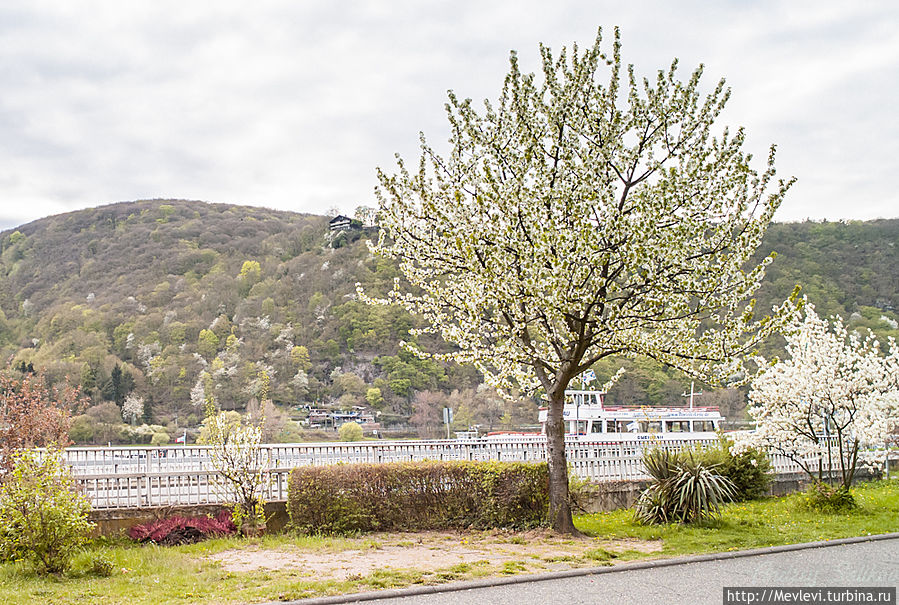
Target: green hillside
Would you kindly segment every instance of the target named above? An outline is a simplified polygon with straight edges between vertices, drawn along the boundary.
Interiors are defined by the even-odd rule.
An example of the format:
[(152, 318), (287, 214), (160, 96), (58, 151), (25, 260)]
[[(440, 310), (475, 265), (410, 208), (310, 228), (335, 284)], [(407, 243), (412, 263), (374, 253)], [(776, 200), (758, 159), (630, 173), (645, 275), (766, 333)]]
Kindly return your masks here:
[[(398, 349), (414, 320), (399, 309), (367, 306), (355, 300), (355, 283), (362, 283), (368, 291), (384, 291), (398, 274), (395, 265), (370, 256), (363, 240), (376, 234), (359, 229), (336, 236), (328, 231), (328, 218), (266, 209), (186, 201), (154, 200), (116, 204), (45, 218), (0, 234), (0, 345), (12, 371), (33, 367), (43, 370), (50, 380), (78, 382), (95, 406), (88, 416), (93, 427), (112, 423), (117, 409), (103, 402), (121, 403), (129, 392), (145, 400), (144, 420), (169, 428), (198, 425), (204, 393), (212, 393), (222, 408), (243, 410), (268, 377), (270, 397), (285, 410), (298, 405), (366, 406), (380, 412), (383, 425), (412, 419), (426, 433), (437, 427), (439, 407), (450, 404), (463, 412), (457, 421), (506, 426), (534, 421), (534, 403), (504, 404), (479, 385), (480, 378), (472, 369), (419, 360)], [(771, 227), (762, 249), (780, 252), (758, 297), (764, 308), (784, 298), (798, 282), (821, 312), (851, 316), (854, 324), (897, 336), (895, 307), (899, 302), (899, 219), (868, 222), (779, 224)], [(652, 364), (631, 361), (628, 375), (609, 396), (622, 403), (673, 403), (689, 382)], [(718, 392), (706, 398), (739, 407), (740, 393)], [(610, 362), (598, 369), (610, 374), (618, 365)], [(446, 345), (432, 342), (422, 344), (433, 349)], [(110, 437), (93, 432), (92, 440)]]

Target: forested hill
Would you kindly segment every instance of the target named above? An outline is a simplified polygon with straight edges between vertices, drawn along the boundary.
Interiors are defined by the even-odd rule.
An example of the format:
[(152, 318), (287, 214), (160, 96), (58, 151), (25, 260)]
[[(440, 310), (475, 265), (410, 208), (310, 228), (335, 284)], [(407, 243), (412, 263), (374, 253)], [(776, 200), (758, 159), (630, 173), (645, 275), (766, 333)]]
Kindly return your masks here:
[(45, 218), (0, 234), (0, 347), (13, 368), (29, 366), (44, 370), (55, 382), (70, 376), (96, 402), (121, 400), (132, 389), (146, 399), (148, 419), (195, 424), (202, 415), (202, 387), (211, 391), (222, 408), (242, 409), (261, 390), (260, 373), (268, 374), (270, 398), (282, 403), (340, 401), (343, 407), (371, 403), (386, 414), (409, 418), (415, 392), (466, 390), (478, 385), (478, 375), (469, 368), (443, 367), (398, 351), (399, 340), (406, 339), (413, 320), (399, 309), (367, 306), (354, 300), (356, 281), (377, 293), (384, 291), (398, 273), (392, 264), (370, 256), (363, 240), (377, 234), (358, 228), (336, 235), (329, 232), (328, 218), (258, 208), (185, 201), (154, 200), (111, 205)]
[[(789, 291), (793, 284), (801, 284), (804, 294), (811, 300), (822, 315), (840, 314), (847, 319), (854, 311), (879, 318), (881, 314), (873, 309), (888, 311), (887, 316), (895, 320), (895, 313), (899, 307), (899, 219), (841, 222), (813, 222), (774, 224), (768, 231), (762, 247), (764, 252), (776, 251), (778, 255), (768, 272), (766, 282), (759, 292), (759, 300), (769, 305)], [(869, 323), (872, 328), (878, 327), (875, 321)]]
[[(454, 390), (476, 394), (479, 378), (471, 369), (417, 360), (397, 349), (413, 320), (399, 309), (365, 306), (354, 298), (356, 281), (375, 292), (383, 291), (398, 273), (393, 263), (371, 257), (363, 241), (375, 234), (358, 228), (336, 236), (328, 231), (328, 218), (258, 208), (173, 200), (156, 200), (115, 204), (41, 219), (0, 234), (0, 348), (12, 367), (41, 367), (53, 381), (69, 376), (96, 402), (119, 401), (131, 390), (146, 398), (148, 418), (161, 422), (197, 423), (202, 412), (197, 400), (210, 390), (223, 407), (239, 409), (262, 388), (262, 371), (270, 378), (270, 396), (279, 403), (322, 402), (371, 405), (398, 419)], [(867, 222), (776, 224), (770, 229), (762, 249), (779, 251), (759, 298), (760, 309), (781, 301), (797, 282), (822, 313), (840, 313), (879, 332), (897, 335), (895, 307), (899, 304), (899, 219)], [(614, 396), (621, 401), (667, 403), (683, 389), (683, 379), (645, 364), (630, 364), (631, 371)]]

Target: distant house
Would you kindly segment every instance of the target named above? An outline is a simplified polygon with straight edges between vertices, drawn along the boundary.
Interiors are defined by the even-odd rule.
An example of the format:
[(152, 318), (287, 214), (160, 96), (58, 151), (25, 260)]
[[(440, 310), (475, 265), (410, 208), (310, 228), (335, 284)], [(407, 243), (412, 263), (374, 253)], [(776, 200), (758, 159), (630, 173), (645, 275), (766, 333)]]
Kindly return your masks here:
[(342, 231), (360, 228), (355, 225), (360, 222), (343, 215), (337, 215), (329, 221), (329, 230), (333, 232), (336, 231)]

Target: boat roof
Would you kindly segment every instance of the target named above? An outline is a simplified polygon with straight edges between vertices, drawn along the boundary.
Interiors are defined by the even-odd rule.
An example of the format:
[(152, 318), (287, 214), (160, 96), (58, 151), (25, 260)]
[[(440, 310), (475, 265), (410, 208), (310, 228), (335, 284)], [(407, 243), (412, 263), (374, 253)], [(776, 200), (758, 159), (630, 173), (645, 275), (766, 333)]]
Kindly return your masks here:
[[(647, 419), (658, 420), (662, 419), (679, 420), (702, 419), (715, 419), (722, 418), (719, 408), (708, 406), (691, 408), (687, 406), (667, 407), (643, 406), (615, 406), (581, 405), (565, 404), (563, 411), (563, 417), (570, 419), (576, 417), (583, 420), (598, 418)], [(548, 407), (540, 407), (539, 412), (546, 412)]]

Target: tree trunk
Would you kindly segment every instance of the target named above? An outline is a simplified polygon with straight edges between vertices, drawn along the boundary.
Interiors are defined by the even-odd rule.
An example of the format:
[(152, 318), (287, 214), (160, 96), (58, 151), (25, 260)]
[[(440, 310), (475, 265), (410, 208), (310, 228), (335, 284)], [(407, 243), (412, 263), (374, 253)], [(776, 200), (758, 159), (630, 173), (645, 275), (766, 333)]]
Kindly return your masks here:
[(549, 405), (546, 426), (547, 448), (549, 471), (549, 522), (554, 531), (567, 534), (579, 534), (573, 523), (569, 497), (567, 460), (565, 449), (565, 428), (563, 420), (564, 394), (564, 387), (560, 387), (548, 393)]

